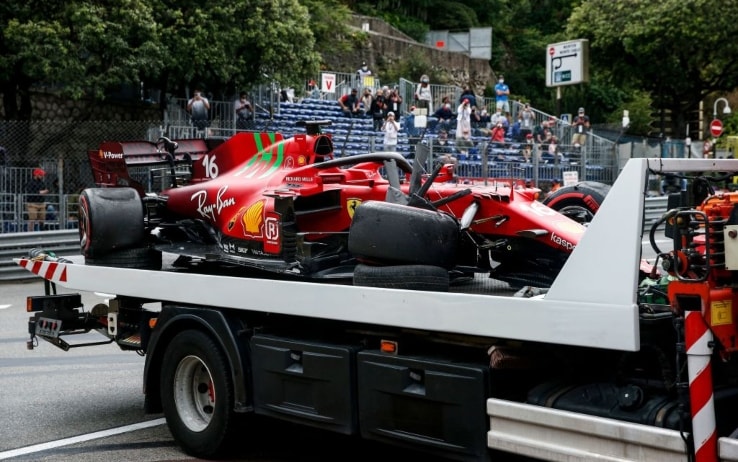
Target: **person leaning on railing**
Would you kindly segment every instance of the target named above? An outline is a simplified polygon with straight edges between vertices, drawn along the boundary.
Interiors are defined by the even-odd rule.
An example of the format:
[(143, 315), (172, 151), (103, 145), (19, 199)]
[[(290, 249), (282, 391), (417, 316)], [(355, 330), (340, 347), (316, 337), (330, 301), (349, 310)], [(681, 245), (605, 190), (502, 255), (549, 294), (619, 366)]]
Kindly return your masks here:
[(40, 168), (35, 168), (32, 173), (32, 179), (26, 183), (24, 189), (26, 204), (26, 208), (28, 220), (28, 231), (33, 231), (42, 229), (46, 215), (45, 196), (49, 191), (44, 179), (45, 175), (45, 171)]

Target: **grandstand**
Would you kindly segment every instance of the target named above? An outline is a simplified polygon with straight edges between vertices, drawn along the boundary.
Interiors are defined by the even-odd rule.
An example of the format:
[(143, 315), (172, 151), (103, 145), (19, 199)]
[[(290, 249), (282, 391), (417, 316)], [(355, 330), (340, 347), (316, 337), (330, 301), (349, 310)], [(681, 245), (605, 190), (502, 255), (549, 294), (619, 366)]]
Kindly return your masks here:
[[(474, 130), (470, 146), (457, 146), (454, 141), (454, 128), (448, 131), (449, 142), (443, 149), (458, 160), (457, 175), (462, 178), (530, 178), (540, 187), (546, 187), (553, 178), (563, 178), (565, 172), (576, 172), (577, 179), (612, 183), (617, 175), (617, 162), (614, 142), (593, 134), (589, 136), (585, 148), (580, 152), (564, 141), (571, 139), (570, 125), (548, 114), (534, 110), (537, 124), (546, 119), (553, 122), (552, 131), (560, 141), (556, 156), (543, 152), (538, 152), (539, 146), (529, 144), (530, 158), (527, 162), (522, 152), (526, 149), (525, 140), (514, 139), (510, 129), (504, 143), (494, 144), (478, 130)], [(337, 92), (332, 94), (316, 94), (291, 102), (270, 102), (268, 110), (259, 111), (253, 121), (252, 131), (280, 132), (287, 137), (304, 132), (304, 127), (297, 126), (296, 122), (302, 120), (330, 120), (332, 124), (323, 128), (323, 132), (331, 134), (335, 145), (335, 155), (341, 157), (382, 150), (383, 132), (374, 130), (372, 117), (349, 117), (343, 114), (336, 100), (341, 95)], [(231, 102), (210, 102), (213, 108), (224, 107), (213, 112), (225, 114), (213, 120), (207, 132), (195, 134), (184, 113), (170, 112), (170, 121), (177, 121), (169, 127), (169, 135), (175, 137), (200, 136), (227, 137), (236, 132)], [(414, 159), (415, 145), (425, 143), (434, 155), (442, 152), (437, 141), (438, 134), (434, 121), (431, 117), (427, 129), (416, 129), (408, 119), (407, 109), (399, 118), (401, 129), (396, 150), (409, 159)], [(455, 95), (461, 90), (451, 85), (437, 88), (438, 95)], [(513, 101), (512, 108), (513, 121), (522, 105)], [(489, 106), (483, 97), (478, 97), (481, 107)], [(181, 108), (184, 104), (175, 104), (174, 109)], [(407, 98), (404, 107), (408, 107)]]

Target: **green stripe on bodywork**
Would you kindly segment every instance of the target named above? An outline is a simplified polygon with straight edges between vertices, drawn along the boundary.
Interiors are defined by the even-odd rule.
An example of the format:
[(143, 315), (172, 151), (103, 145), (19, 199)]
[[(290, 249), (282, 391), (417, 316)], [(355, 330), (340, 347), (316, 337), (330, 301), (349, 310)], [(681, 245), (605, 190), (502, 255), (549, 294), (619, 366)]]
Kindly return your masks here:
[(278, 143), (277, 150), (277, 154), (275, 162), (272, 165), (270, 169), (260, 176), (260, 178), (264, 178), (272, 174), (279, 169), (282, 164), (284, 155), (284, 147), (285, 143)]

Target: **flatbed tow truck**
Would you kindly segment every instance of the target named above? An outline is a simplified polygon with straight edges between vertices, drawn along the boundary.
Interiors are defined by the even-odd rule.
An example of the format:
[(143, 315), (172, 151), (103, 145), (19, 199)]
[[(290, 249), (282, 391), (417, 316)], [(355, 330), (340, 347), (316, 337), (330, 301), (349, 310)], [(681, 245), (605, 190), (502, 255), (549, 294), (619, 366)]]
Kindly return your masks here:
[[(491, 449), (558, 461), (738, 461), (738, 370), (735, 355), (738, 337), (738, 199), (728, 193), (711, 195), (702, 203), (671, 208), (660, 222), (670, 228), (673, 246), (658, 250), (653, 272), (644, 275), (641, 260), (644, 207), (649, 174), (671, 172), (698, 179), (708, 172), (738, 171), (734, 160), (630, 159), (593, 220), (550, 288), (533, 297), (481, 293), (431, 292), (161, 270), (157, 271), (76, 264), (37, 251), (16, 263), (47, 280), (45, 294), (28, 297), (30, 349), (42, 339), (66, 350), (79, 346), (67, 342), (75, 333), (97, 331), (122, 349), (145, 353), (144, 388), (147, 411), (163, 411), (173, 436), (186, 452), (202, 458), (227, 454), (233, 439), (248, 440), (248, 416), (257, 414), (427, 452), (454, 460), (491, 460)], [(109, 303), (84, 308), (79, 294), (56, 294), (56, 284), (77, 291), (114, 294)]]

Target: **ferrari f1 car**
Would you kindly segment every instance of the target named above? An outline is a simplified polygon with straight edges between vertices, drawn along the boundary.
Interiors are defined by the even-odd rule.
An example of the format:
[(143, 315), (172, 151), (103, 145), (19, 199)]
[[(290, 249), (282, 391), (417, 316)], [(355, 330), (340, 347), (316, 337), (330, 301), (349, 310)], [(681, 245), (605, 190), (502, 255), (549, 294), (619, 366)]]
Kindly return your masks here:
[[(226, 140), (171, 140), (162, 137), (158, 142), (105, 142), (88, 154), (97, 187), (84, 190), (80, 197), (80, 243), (86, 264), (161, 269), (162, 252), (178, 255), (175, 265), (219, 271), (259, 272), (269, 277), (294, 277), (312, 280), (351, 278), (357, 283), (411, 288), (448, 287), (449, 275), (483, 273), (514, 286), (533, 285), (541, 288), (551, 284), (586, 228), (562, 210), (580, 215), (594, 213), (607, 192), (605, 184), (585, 183), (560, 189), (544, 203), (537, 200), (538, 188), (515, 189), (509, 183), (454, 181), (453, 165), (439, 165), (428, 174), (422, 168), (422, 145), (412, 163), (396, 152), (377, 152), (347, 157), (335, 157), (331, 136), (320, 131), (329, 121), (303, 122), (307, 132), (286, 139), (277, 133), (239, 133)], [(159, 193), (145, 192), (160, 181), (164, 183)], [(136, 173), (142, 165), (162, 167)]]

